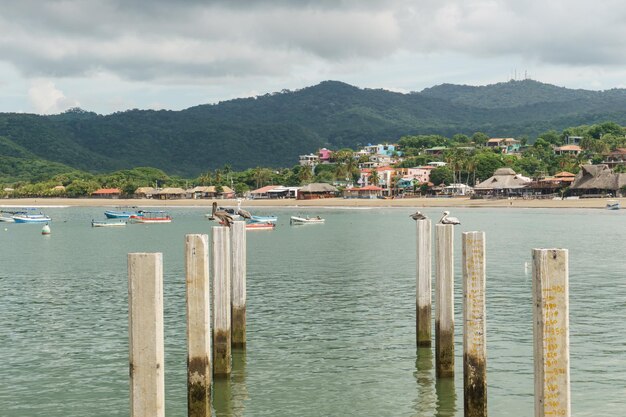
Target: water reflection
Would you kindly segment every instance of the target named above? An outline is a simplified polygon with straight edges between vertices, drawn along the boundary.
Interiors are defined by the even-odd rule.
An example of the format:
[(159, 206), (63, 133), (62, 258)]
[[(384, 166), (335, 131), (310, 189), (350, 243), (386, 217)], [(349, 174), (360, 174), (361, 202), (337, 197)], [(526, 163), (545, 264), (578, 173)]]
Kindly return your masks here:
[(437, 400), (434, 385), (433, 356), (432, 348), (428, 347), (418, 347), (415, 364), (416, 370), (414, 374), (417, 384), (417, 397), (414, 403), (415, 417), (434, 416), (434, 411)]
[(437, 398), (436, 411), (435, 417), (454, 417), (456, 414), (456, 395), (454, 378), (440, 378), (435, 381), (435, 389)]
[(213, 382), (213, 406), (214, 410), (212, 415), (220, 417), (239, 417), (244, 415), (245, 402), (248, 400), (248, 393), (246, 383), (246, 350), (232, 349), (232, 372), (230, 378), (215, 379)]

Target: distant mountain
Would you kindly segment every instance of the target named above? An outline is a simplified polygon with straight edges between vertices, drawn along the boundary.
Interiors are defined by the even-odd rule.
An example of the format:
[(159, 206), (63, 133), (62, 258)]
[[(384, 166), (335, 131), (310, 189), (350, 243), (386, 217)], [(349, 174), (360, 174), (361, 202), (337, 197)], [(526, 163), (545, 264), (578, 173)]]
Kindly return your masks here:
[[(325, 146), (331, 148), (352, 147), (376, 142), (395, 141), (403, 135), (436, 133), (449, 136), (458, 133), (471, 134), (479, 130), (493, 136), (534, 136), (548, 130), (611, 120), (626, 125), (626, 90), (593, 91), (573, 90), (528, 80), (477, 87), (444, 84), (416, 93), (404, 94), (378, 89), (361, 89), (341, 82), (329, 81), (296, 91), (285, 91), (256, 97), (231, 100), (212, 105), (200, 105), (181, 111), (132, 110), (104, 116), (78, 109), (51, 116), (9, 113), (0, 113), (0, 159), (7, 157), (29, 160), (34, 158), (93, 172), (103, 172), (140, 166), (152, 166), (172, 174), (190, 177), (227, 164), (238, 170), (256, 166), (283, 167), (296, 165), (299, 156)], [(0, 176), (4, 167), (12, 164), (0, 164)]]

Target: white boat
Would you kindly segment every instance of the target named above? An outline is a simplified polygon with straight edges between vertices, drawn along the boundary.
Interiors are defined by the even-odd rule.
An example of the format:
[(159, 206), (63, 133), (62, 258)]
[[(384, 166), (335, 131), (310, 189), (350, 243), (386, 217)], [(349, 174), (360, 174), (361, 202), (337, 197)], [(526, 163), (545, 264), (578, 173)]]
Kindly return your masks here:
[(290, 219), (290, 224), (296, 224), (294, 225), (303, 224), (317, 224), (324, 223), (325, 219), (321, 218), (320, 216), (312, 217), (305, 217), (291, 216)]
[(91, 226), (94, 227), (117, 227), (126, 226), (127, 222), (123, 220), (111, 221), (100, 221), (92, 220), (91, 222)]
[(8, 212), (9, 213), (1, 212), (0, 213), (0, 222), (3, 222), (12, 223), (16, 221), (13, 219), (13, 215), (15, 214)]
[(16, 214), (12, 216), (15, 223), (46, 223), (51, 221), (51, 218), (47, 216), (42, 213), (30, 214), (32, 213), (19, 213), (21, 214)]
[(606, 209), (611, 210), (618, 210), (622, 207), (620, 207), (620, 202), (616, 200), (608, 200), (606, 205)]

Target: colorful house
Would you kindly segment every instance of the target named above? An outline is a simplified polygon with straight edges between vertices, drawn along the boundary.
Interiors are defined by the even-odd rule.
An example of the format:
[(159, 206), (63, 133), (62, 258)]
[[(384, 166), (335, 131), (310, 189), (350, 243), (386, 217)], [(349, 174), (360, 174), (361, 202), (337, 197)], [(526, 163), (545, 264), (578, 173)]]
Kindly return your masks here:
[(521, 145), (521, 141), (517, 140), (513, 138), (490, 138), (486, 143), (486, 147), (496, 148), (500, 148), (502, 153), (514, 153), (519, 152)]
[(576, 145), (565, 145), (560, 147), (556, 147), (554, 151), (556, 155), (571, 155), (575, 156), (581, 153), (582, 150), (580, 146)]
[(436, 167), (431, 165), (425, 165), (427, 166), (414, 167), (408, 169), (407, 176), (415, 180), (421, 184), (430, 182), (430, 172)]

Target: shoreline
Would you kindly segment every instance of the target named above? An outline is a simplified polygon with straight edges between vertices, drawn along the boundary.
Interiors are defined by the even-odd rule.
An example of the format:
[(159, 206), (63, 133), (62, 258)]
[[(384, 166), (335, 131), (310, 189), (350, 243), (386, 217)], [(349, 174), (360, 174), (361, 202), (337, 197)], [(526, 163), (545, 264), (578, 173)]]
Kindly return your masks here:
[[(621, 206), (626, 208), (626, 198), (593, 198), (566, 200), (512, 199), (472, 199), (464, 198), (414, 198), (388, 199), (354, 199), (332, 198), (312, 200), (274, 199), (242, 200), (242, 206), (247, 207), (341, 207), (373, 208), (400, 207), (426, 208), (431, 207), (494, 208), (573, 208), (586, 209), (590, 208), (605, 209), (607, 200), (616, 200), (620, 202)], [(228, 206), (236, 206), (237, 200), (233, 199), (191, 199), (169, 200), (137, 199), (101, 199), (87, 198), (83, 199), (61, 198), (25, 198), (23, 199), (4, 199), (0, 201), (0, 208), (17, 207), (108, 207), (127, 206), (150, 207), (211, 207), (213, 201), (217, 201), (219, 205)]]

